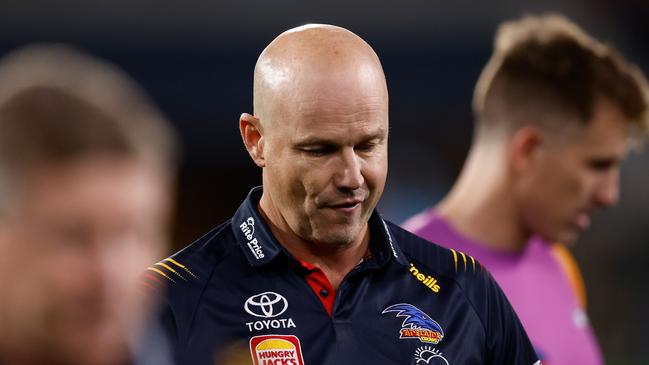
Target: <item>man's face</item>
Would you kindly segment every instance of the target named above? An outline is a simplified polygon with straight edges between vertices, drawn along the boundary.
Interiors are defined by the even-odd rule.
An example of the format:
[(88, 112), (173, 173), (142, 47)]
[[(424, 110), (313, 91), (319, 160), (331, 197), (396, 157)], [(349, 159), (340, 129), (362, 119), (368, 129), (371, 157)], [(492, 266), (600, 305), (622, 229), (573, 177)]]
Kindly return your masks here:
[(0, 323), (10, 345), (47, 354), (50, 363), (85, 364), (118, 364), (124, 355), (126, 334), (140, 321), (145, 297), (141, 296), (139, 278), (145, 267), (159, 258), (163, 252), (165, 240), (164, 224), (168, 213), (167, 191), (161, 175), (134, 162), (105, 157), (91, 157), (63, 165), (34, 167), (26, 172), (18, 194), (0, 223), (0, 244), (2, 255), (0, 269), (0, 286), (3, 290), (0, 305)]
[(366, 230), (367, 222), (383, 191), (387, 173), (388, 116), (386, 91), (383, 83), (372, 78), (355, 80), (343, 79), (338, 80), (327, 79), (325, 86), (312, 88), (295, 94), (293, 101), (285, 103), (274, 112), (273, 118), (264, 134), (265, 143), (264, 194), (269, 194), (275, 207), (292, 231), (305, 240), (332, 245), (346, 245), (360, 238)]
[(524, 222), (532, 232), (539, 234), (549, 241), (571, 243), (577, 239), (580, 233), (590, 225), (591, 216), (596, 210), (610, 206), (617, 202), (619, 193), (619, 167), (627, 151), (628, 123), (620, 109), (613, 103), (605, 99), (600, 99), (596, 105), (593, 117), (589, 124), (572, 131), (573, 135), (557, 143), (544, 143), (538, 150), (527, 175), (522, 180), (520, 193), (522, 197), (522, 212)]

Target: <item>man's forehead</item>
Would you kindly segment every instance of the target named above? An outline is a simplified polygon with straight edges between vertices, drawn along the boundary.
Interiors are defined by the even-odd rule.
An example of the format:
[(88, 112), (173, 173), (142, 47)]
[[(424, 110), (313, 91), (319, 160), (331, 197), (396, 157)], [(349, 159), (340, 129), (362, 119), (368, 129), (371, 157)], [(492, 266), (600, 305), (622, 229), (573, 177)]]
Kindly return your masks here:
[(387, 111), (387, 98), (379, 92), (375, 93), (370, 92), (359, 95), (346, 94), (343, 90), (325, 90), (320, 94), (314, 93), (311, 95), (301, 95), (297, 96), (293, 99), (288, 99), (283, 102), (285, 108), (288, 114), (304, 117), (310, 117), (319, 116), (369, 113), (383, 111)]
[(305, 140), (310, 140), (326, 139), (332, 136), (339, 136), (342, 131), (345, 136), (362, 136), (383, 137), (387, 135), (388, 131), (387, 123), (380, 123), (376, 120), (372, 121), (361, 121), (348, 123), (344, 121), (338, 122), (322, 122), (304, 123), (301, 127), (293, 129), (293, 136), (298, 139)]
[(591, 120), (586, 124), (581, 126), (577, 134), (575, 141), (585, 147), (599, 149), (624, 149), (629, 143), (631, 135), (631, 123), (624, 115), (619, 108), (614, 105), (600, 101), (596, 107)]
[(279, 101), (287, 115), (297, 119), (305, 119), (309, 120), (318, 119), (336, 121), (344, 120), (349, 121), (356, 121), (376, 118), (388, 113), (388, 103), (387, 96), (380, 87), (372, 85), (351, 85), (347, 87), (330, 87), (314, 88)]
[(597, 126), (590, 124), (581, 126), (570, 131), (563, 136), (557, 138), (552, 142), (548, 143), (553, 155), (561, 159), (568, 160), (575, 160), (606, 159), (620, 161), (624, 159), (631, 145), (628, 136), (627, 126), (623, 123), (610, 123), (608, 128), (601, 129)]
[(346, 124), (357, 126), (375, 124), (384, 125), (387, 129), (388, 109), (388, 98), (384, 86), (377, 82), (365, 82), (357, 80), (348, 80), (339, 82), (328, 80), (321, 83), (315, 83), (306, 87), (291, 89), (272, 98), (273, 104), (267, 106), (265, 117), (270, 118), (271, 129), (286, 128), (294, 130), (310, 129), (321, 130), (345, 128)]
[(283, 99), (287, 102), (304, 102), (310, 100), (334, 100), (338, 99), (355, 101), (359, 98), (382, 96), (387, 96), (387, 88), (382, 69), (375, 66), (360, 62), (356, 63), (339, 64), (329, 67), (319, 67), (312, 65), (302, 65), (298, 68), (276, 68), (267, 74), (266, 82), (272, 81), (272, 88), (267, 88), (264, 96), (274, 99)]
[(352, 118), (315, 118), (311, 119), (307, 118), (302, 120), (293, 128), (288, 128), (286, 133), (287, 139), (296, 144), (315, 144), (320, 143), (343, 144), (353, 144), (372, 139), (384, 139), (388, 133), (388, 128), (387, 117), (383, 118), (375, 115), (368, 115), (368, 118), (364, 118), (355, 116)]

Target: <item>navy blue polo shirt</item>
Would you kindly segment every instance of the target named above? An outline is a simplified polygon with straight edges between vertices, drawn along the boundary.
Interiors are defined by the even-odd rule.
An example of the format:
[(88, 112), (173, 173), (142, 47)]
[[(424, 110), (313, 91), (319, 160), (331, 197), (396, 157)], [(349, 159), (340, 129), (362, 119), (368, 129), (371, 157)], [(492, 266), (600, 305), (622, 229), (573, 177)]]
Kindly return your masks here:
[(263, 190), (259, 187), (252, 190), (231, 220), (216, 228), (183, 250), (149, 268), (152, 279), (166, 282), (166, 303), (163, 315), (164, 326), (170, 337), (178, 364), (208, 364), (305, 365), (334, 364), (442, 364), (451, 365), (488, 364), (499, 365), (510, 364), (533, 365), (538, 359), (517, 317), (503, 293), (485, 269), (470, 256), (432, 244), (384, 220), (375, 211), (369, 220), (370, 246), (368, 254), (344, 279), (335, 293), (318, 269), (293, 258), (274, 237), (257, 209)]

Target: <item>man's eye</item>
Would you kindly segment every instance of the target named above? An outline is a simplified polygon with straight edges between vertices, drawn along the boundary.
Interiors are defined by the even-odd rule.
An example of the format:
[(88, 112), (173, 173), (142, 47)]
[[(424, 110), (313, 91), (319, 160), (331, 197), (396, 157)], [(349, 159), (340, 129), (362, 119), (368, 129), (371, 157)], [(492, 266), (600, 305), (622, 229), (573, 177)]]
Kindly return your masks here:
[(303, 148), (300, 150), (311, 156), (323, 156), (328, 154), (332, 152), (334, 148), (328, 147), (309, 147), (307, 148)]
[(373, 150), (377, 145), (377, 143), (375, 142), (364, 142), (366, 143), (362, 143), (355, 146), (355, 150), (363, 152), (368, 152)]
[(91, 232), (84, 227), (77, 225), (53, 225), (48, 227), (49, 236), (50, 238), (49, 243), (59, 246), (72, 247), (80, 247), (88, 245), (91, 239)]
[(616, 165), (615, 161), (607, 159), (603, 159), (601, 160), (592, 160), (588, 162), (588, 166), (593, 170), (600, 171), (605, 171), (610, 169)]

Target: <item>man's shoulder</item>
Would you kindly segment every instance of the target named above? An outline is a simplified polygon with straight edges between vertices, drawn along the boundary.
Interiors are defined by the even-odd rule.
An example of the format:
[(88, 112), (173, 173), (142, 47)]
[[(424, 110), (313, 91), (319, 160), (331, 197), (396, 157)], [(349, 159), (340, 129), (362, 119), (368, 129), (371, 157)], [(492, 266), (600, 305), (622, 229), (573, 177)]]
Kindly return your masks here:
[(444, 247), (436, 243), (427, 240), (393, 223), (387, 222), (390, 229), (401, 249), (410, 262), (411, 268), (414, 266), (419, 270), (425, 270), (428, 272), (435, 272), (437, 275), (445, 277), (458, 283), (461, 287), (465, 287), (465, 282), (474, 282), (480, 279), (475, 276), (485, 276), (485, 270), (481, 264), (475, 258), (460, 251)]
[(442, 247), (417, 236), (391, 223), (390, 229), (404, 254), (410, 261), (409, 273), (426, 285), (434, 281), (440, 293), (447, 295), (449, 305), (455, 310), (474, 313), (484, 333), (488, 362), (500, 364), (507, 363), (524, 363), (531, 364), (537, 359), (534, 351), (515, 313), (502, 291), (489, 272), (473, 257), (457, 250)]
[(476, 314), (486, 333), (490, 331), (489, 317), (495, 313), (508, 312), (511, 306), (504, 299), (504, 295), (489, 272), (473, 257), (455, 249), (447, 248), (426, 240), (394, 224), (388, 223), (390, 230), (403, 253), (409, 261), (409, 271), (411, 275), (424, 283), (431, 283), (431, 276), (439, 287), (440, 293), (444, 292), (449, 298), (456, 298), (451, 301), (460, 309), (462, 301), (469, 305), (463, 307)]
[(196, 308), (200, 304), (216, 270), (223, 265), (227, 265), (231, 256), (237, 253), (238, 244), (234, 235), (230, 221), (228, 221), (213, 229), (183, 249), (147, 268), (146, 275), (149, 282), (155, 282), (164, 298), (164, 304), (160, 313), (162, 325), (174, 344), (187, 334), (191, 327)]
[(179, 251), (147, 268), (147, 276), (151, 277), (150, 273), (157, 277), (156, 283), (164, 283), (167, 296), (174, 297), (173, 293), (177, 291), (192, 291), (201, 290), (209, 280), (213, 270), (219, 265), (224, 262), (226, 257), (232, 253), (237, 244), (231, 228), (231, 222), (227, 221), (213, 229), (195, 241)]

